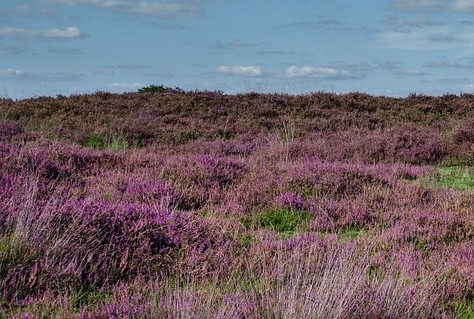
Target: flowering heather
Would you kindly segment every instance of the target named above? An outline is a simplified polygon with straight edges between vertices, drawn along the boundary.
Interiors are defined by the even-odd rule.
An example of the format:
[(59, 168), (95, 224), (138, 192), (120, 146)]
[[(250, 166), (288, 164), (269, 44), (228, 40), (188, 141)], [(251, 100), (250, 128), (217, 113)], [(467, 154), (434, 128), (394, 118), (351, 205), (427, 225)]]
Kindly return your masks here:
[(184, 92), (177, 89), (116, 95), (102, 91), (91, 95), (51, 98), (46, 97), (17, 101), (0, 98), (0, 318), (471, 318), (474, 314), (474, 95), (432, 97), (415, 95), (399, 99), (355, 93), (339, 95), (324, 92), (298, 96), (279, 94), (250, 94), (226, 95), (216, 92)]

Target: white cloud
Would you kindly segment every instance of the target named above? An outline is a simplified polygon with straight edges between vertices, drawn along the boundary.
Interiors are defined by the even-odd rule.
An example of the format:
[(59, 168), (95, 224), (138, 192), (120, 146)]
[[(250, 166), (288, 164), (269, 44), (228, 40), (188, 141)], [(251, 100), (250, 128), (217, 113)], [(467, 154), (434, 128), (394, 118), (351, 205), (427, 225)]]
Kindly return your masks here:
[(425, 65), (426, 67), (437, 68), (462, 68), (463, 66), (456, 62), (452, 61), (442, 60), (438, 60), (440, 61), (435, 61), (428, 63)]
[(474, 92), (474, 84), (467, 84), (469, 85), (465, 85), (464, 88), (465, 90), (470, 92)]
[(90, 5), (107, 8), (111, 8), (116, 7), (125, 6), (129, 5), (130, 1), (110, 0), (42, 0), (41, 2), (49, 4), (55, 4), (76, 5)]
[(410, 0), (396, 0), (392, 2), (392, 7), (398, 10), (407, 11), (414, 11), (425, 10), (430, 9), (440, 11), (456, 11), (461, 12), (474, 13), (474, 0)]
[(397, 0), (392, 2), (392, 6), (396, 9), (401, 10), (412, 10), (433, 9), (443, 9), (447, 7), (447, 5), (446, 1), (440, 0)]
[(137, 90), (137, 89), (145, 86), (145, 85), (141, 83), (136, 82), (134, 83), (113, 83), (109, 85), (111, 89), (125, 91), (133, 90)]
[(221, 66), (216, 69), (218, 73), (231, 75), (249, 77), (255, 77), (260, 76), (263, 74), (262, 70), (260, 66)]
[(10, 68), (6, 69), (0, 69), (0, 78), (20, 78), (23, 80), (37, 82), (42, 82), (46, 81), (51, 82), (72, 82), (80, 80), (81, 76), (78, 74), (65, 72), (47, 73), (37, 73), (25, 72), (21, 70)]
[(83, 37), (83, 35), (81, 31), (76, 27), (68, 27), (64, 30), (58, 29), (57, 28), (53, 28), (43, 32), (44, 37), (51, 38), (78, 38)]
[(456, 0), (452, 6), (452, 9), (456, 11), (465, 12), (474, 12), (474, 1), (472, 0)]
[(143, 1), (123, 0), (47, 0), (43, 0), (42, 3), (54, 4), (77, 5), (87, 5), (101, 8), (122, 10), (126, 12), (139, 14), (161, 16), (188, 16), (192, 17), (201, 15), (203, 10), (201, 6), (192, 3), (174, 2)]
[(444, 23), (437, 21), (419, 17), (413, 17), (409, 15), (402, 17), (392, 16), (387, 18), (385, 22), (390, 25), (394, 26), (399, 30), (414, 28), (421, 28), (429, 26), (440, 26), (445, 25)]
[(166, 16), (175, 16), (179, 15), (190, 16), (198, 16), (201, 14), (202, 8), (196, 5), (191, 4), (169, 3), (150, 2), (144, 1), (140, 1), (137, 5), (133, 6), (130, 11), (141, 14), (155, 15)]
[(104, 8), (114, 8), (127, 7), (129, 2), (127, 1), (119, 1), (110, 0), (106, 1), (92, 1), (95, 2), (91, 4), (98, 5), (99, 5)]
[(387, 47), (406, 50), (441, 50), (450, 49), (466, 45), (462, 38), (462, 33), (453, 33), (450, 26), (433, 26), (431, 27), (419, 28), (407, 31), (392, 31), (379, 33), (378, 37)]
[(10, 78), (22, 76), (24, 73), (23, 71), (16, 69), (10, 68), (8, 69), (0, 69), (0, 77), (6, 78)]
[(305, 77), (309, 76), (324, 79), (335, 79), (350, 78), (354, 76), (348, 69), (344, 69), (321, 67), (304, 66), (300, 67), (296, 66), (291, 66), (286, 69), (286, 77)]
[(28, 38), (49, 38), (72, 39), (81, 38), (85, 36), (77, 27), (68, 27), (65, 29), (61, 29), (53, 28), (46, 30), (40, 30), (19, 28), (5, 27), (0, 27), (0, 37), (5, 37)]

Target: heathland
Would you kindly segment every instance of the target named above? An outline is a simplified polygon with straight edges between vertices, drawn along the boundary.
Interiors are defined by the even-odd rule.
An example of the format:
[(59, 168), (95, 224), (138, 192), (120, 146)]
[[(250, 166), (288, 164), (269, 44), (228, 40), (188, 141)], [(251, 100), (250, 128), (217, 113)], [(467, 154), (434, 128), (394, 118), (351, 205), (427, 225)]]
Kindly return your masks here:
[(253, 93), (228, 95), (217, 92), (190, 92), (153, 86), (136, 93), (116, 94), (102, 92), (86, 95), (30, 98), (22, 100), (0, 99), (0, 318), (407, 318), (474, 318), (474, 95), (447, 95), (435, 97), (413, 94), (405, 98), (377, 97), (361, 93), (339, 94), (320, 92), (306, 95), (266, 94)]

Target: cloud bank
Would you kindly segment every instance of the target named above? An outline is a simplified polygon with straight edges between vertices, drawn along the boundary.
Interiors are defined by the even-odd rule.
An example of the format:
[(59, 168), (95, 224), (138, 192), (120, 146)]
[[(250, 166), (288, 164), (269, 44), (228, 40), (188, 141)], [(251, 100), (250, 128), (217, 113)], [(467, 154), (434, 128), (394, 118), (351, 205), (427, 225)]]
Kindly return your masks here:
[(23, 71), (17, 69), (9, 68), (7, 69), (0, 69), (0, 77), (3, 78), (10, 78), (19, 77), (23, 75), (24, 74)]
[(113, 83), (109, 85), (110, 88), (114, 90), (137, 90), (137, 89), (145, 86), (145, 85), (141, 83), (136, 82), (134, 83)]
[(202, 15), (203, 10), (202, 6), (191, 3), (172, 2), (142, 1), (120, 0), (46, 0), (42, 0), (43, 3), (51, 4), (78, 5), (92, 6), (107, 9), (113, 9), (136, 14), (160, 16), (184, 16), (193, 17)]
[(72, 26), (65, 29), (52, 28), (47, 30), (39, 30), (22, 28), (2, 27), (0, 29), (0, 37), (28, 38), (35, 39), (35, 38), (68, 39), (73, 39), (82, 38), (86, 36), (79, 28)]
[(322, 79), (342, 79), (353, 78), (354, 76), (349, 70), (333, 68), (319, 67), (305, 66), (300, 66), (302, 67), (295, 66), (291, 66), (286, 69), (286, 76), (290, 78), (299, 77), (314, 77)]
[(445, 0), (396, 0), (392, 2), (392, 5), (395, 9), (403, 11), (416, 11), (425, 10), (450, 11), (454, 11), (468, 13), (474, 13), (474, 1), (470, 0), (457, 0), (453, 1)]
[(260, 66), (219, 66), (216, 71), (221, 74), (240, 76), (249, 77), (257, 77), (262, 75), (263, 74), (262, 70)]

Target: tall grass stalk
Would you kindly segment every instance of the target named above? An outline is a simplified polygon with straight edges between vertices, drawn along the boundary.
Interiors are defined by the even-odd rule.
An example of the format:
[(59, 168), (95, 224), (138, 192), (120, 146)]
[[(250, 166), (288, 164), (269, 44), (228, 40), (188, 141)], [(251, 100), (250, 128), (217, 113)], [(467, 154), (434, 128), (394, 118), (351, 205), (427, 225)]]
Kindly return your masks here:
[(374, 279), (367, 275), (371, 265), (371, 249), (358, 247), (353, 244), (344, 245), (334, 241), (329, 241), (324, 248), (318, 245), (290, 250), (284, 247), (280, 247), (273, 251), (261, 252), (250, 257), (241, 257), (244, 267), (239, 276), (231, 276), (225, 281), (216, 278), (206, 281), (195, 281), (191, 278), (156, 283), (153, 306), (150, 315), (165, 318), (323, 318), (433, 318), (435, 303), (439, 295), (434, 281), (407, 282), (402, 278), (387, 277)]

